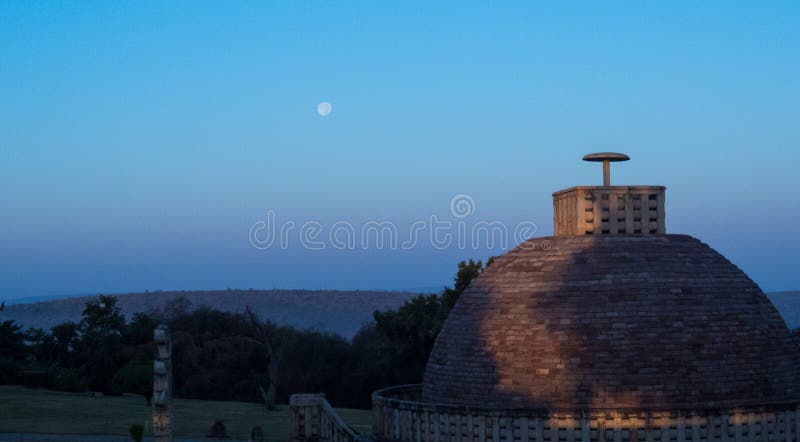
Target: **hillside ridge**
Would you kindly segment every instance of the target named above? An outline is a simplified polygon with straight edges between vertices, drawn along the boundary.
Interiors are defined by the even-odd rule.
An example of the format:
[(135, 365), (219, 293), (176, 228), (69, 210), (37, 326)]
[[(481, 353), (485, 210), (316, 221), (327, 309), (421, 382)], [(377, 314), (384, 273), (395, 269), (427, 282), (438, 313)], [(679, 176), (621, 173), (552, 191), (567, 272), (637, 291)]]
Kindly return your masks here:
[[(347, 338), (353, 337), (363, 325), (371, 320), (373, 312), (397, 308), (417, 293), (369, 290), (342, 291), (338, 290), (237, 290), (230, 289), (202, 291), (160, 291), (137, 293), (114, 294), (123, 313), (129, 319), (135, 312), (145, 312), (164, 307), (166, 303), (185, 296), (194, 307), (205, 305), (222, 311), (240, 313), (249, 305), (260, 316), (280, 325), (290, 325), (300, 329), (313, 329), (335, 333)], [(0, 313), (0, 322), (11, 319), (26, 327), (48, 328), (66, 321), (79, 321), (85, 303), (97, 295), (64, 298), (25, 304), (8, 305)]]
[[(248, 304), (263, 318), (268, 319), (280, 325), (290, 325), (300, 329), (314, 329), (335, 333), (351, 339), (363, 325), (370, 321), (375, 310), (395, 309), (417, 294), (411, 292), (368, 290), (296, 290), (290, 289), (248, 290), (223, 290), (193, 291), (162, 291), (116, 294), (122, 311), (128, 319), (136, 312), (144, 312), (162, 307), (168, 302), (183, 296), (190, 300), (194, 307), (204, 305), (223, 311), (241, 313)], [(12, 319), (26, 327), (49, 328), (65, 321), (79, 321), (85, 302), (97, 295), (69, 297), (26, 304), (6, 305), (5, 310), (0, 312), (0, 321)], [(800, 290), (766, 293), (791, 329), (800, 327)]]

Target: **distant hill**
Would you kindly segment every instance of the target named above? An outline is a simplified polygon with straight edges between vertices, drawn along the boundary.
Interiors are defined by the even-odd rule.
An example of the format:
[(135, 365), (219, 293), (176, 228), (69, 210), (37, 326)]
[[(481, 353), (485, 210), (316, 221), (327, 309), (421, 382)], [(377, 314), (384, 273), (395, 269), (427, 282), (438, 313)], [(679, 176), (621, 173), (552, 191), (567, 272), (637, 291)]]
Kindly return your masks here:
[[(408, 292), (376, 291), (242, 290), (226, 290), (222, 291), (173, 291), (136, 293), (117, 295), (123, 312), (128, 318), (135, 312), (148, 311), (162, 306), (169, 301), (184, 295), (194, 306), (205, 305), (224, 311), (242, 312), (248, 304), (261, 316), (281, 325), (291, 325), (300, 329), (312, 328), (335, 333), (350, 339), (363, 324), (370, 320), (375, 310), (395, 309), (416, 294)], [(65, 321), (79, 321), (85, 303), (92, 296), (81, 296), (24, 304), (6, 305), (5, 310), (0, 312), (0, 320), (13, 319), (27, 327), (48, 328)], [(800, 328), (800, 291), (772, 292), (768, 295), (790, 328)]]
[(32, 303), (49, 301), (53, 300), (70, 298), (92, 296), (89, 294), (64, 294), (60, 295), (54, 295), (34, 296), (18, 298), (10, 299), (5, 301), (7, 305), (28, 304)]
[[(289, 325), (302, 329), (311, 328), (336, 333), (347, 338), (354, 336), (361, 326), (370, 320), (374, 311), (397, 308), (416, 293), (382, 291), (282, 290), (221, 290), (217, 291), (164, 291), (115, 295), (124, 314), (129, 318), (135, 313), (162, 307), (168, 302), (183, 296), (190, 300), (193, 306), (206, 305), (219, 310), (231, 312), (243, 312), (248, 304), (262, 317), (281, 325)], [(26, 327), (48, 328), (66, 321), (79, 321), (85, 304), (93, 296), (81, 296), (24, 304), (6, 305), (5, 310), (0, 312), (0, 321), (12, 319)]]
[(776, 307), (789, 327), (793, 329), (800, 327), (800, 291), (786, 291), (782, 292), (774, 292), (766, 294)]

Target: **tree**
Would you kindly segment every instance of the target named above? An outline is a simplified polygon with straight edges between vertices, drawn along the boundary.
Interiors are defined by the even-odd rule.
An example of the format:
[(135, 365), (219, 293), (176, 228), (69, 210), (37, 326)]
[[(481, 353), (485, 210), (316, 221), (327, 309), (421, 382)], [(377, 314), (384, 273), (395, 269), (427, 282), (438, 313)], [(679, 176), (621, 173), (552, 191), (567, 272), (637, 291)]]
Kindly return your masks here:
[[(472, 258), (468, 262), (462, 261), (458, 263), (458, 269), (454, 281), (454, 285), (452, 289), (447, 287), (443, 289), (441, 296), (442, 300), (442, 310), (439, 315), (443, 323), (452, 308), (455, 304), (459, 297), (475, 278), (477, 278), (484, 269), (483, 263), (479, 259), (476, 263)], [(494, 257), (490, 257), (487, 261), (486, 268), (494, 261)]]
[(111, 381), (118, 368), (115, 358), (118, 352), (122, 347), (122, 336), (125, 326), (125, 321), (115, 297), (101, 295), (96, 299), (88, 301), (85, 306), (80, 326), (79, 356), (82, 362), (81, 369), (88, 381), (90, 389), (107, 393), (112, 393)]
[(171, 321), (181, 316), (184, 316), (188, 314), (192, 311), (192, 303), (185, 295), (181, 295), (176, 298), (170, 300), (165, 303), (163, 310), (163, 316), (167, 321)]
[(151, 399), (153, 395), (153, 366), (152, 361), (132, 361), (117, 371), (112, 380), (112, 391), (117, 394), (128, 393), (142, 395), (148, 406), (151, 405)]
[[(389, 355), (390, 361), (389, 366), (394, 374), (392, 382), (401, 383), (417, 382), (421, 380), (433, 345), (449, 313), (461, 294), (484, 269), (482, 262), (471, 260), (459, 262), (453, 288), (444, 288), (440, 295), (420, 295), (409, 300), (396, 310), (378, 311), (374, 312), (375, 327), (386, 339), (386, 347), (384, 351)], [(487, 263), (494, 262), (491, 257)]]
[(154, 316), (146, 313), (137, 312), (133, 314), (132, 319), (125, 328), (123, 336), (123, 340), (126, 345), (140, 345), (152, 342), (154, 330), (158, 324), (158, 322)]
[(391, 362), (389, 368), (393, 374), (393, 383), (411, 383), (420, 381), (430, 353), (443, 321), (440, 316), (443, 310), (442, 303), (442, 298), (436, 295), (419, 295), (404, 303), (399, 309), (384, 312), (376, 311), (374, 315), (376, 329), (386, 338), (385, 342), (387, 346), (383, 351), (389, 356)]
[(55, 341), (55, 353), (54, 358), (57, 364), (67, 367), (74, 367), (74, 356), (73, 351), (78, 344), (79, 334), (79, 325), (73, 322), (69, 321), (52, 327), (51, 333)]
[[(387, 385), (416, 382), (422, 378), (432, 347), (449, 313), (462, 293), (485, 268), (480, 261), (465, 261), (458, 264), (452, 287), (445, 288), (438, 294), (419, 295), (395, 310), (374, 314), (374, 321), (363, 327), (351, 341), (329, 333), (278, 326), (260, 318), (248, 307), (243, 314), (226, 313), (201, 305), (194, 308), (179, 297), (169, 309), (176, 397), (261, 402), (269, 409), (288, 399), (288, 394), (300, 391), (322, 391), (332, 402), (353, 407), (369, 406), (371, 392)], [(50, 333), (35, 329), (23, 334), (19, 326), (10, 321), (0, 323), (0, 383), (25, 381), (29, 383), (69, 391), (101, 391), (114, 394), (136, 393), (150, 399), (152, 386), (152, 332), (161, 312), (136, 313), (127, 325), (114, 297), (100, 296), (87, 303), (80, 323), (64, 323), (54, 327)]]
[(117, 298), (109, 295), (99, 295), (97, 299), (91, 300), (86, 302), (82, 315), (80, 326), (81, 333), (85, 336), (95, 336), (121, 335), (125, 325), (125, 319), (117, 305)]
[(46, 332), (40, 328), (29, 328), (25, 333), (25, 340), (34, 361), (40, 366), (48, 366), (57, 363), (57, 342), (54, 336)]
[(25, 334), (21, 332), (21, 326), (14, 323), (14, 320), (7, 320), (0, 323), (0, 349), (2, 349), (2, 357), (8, 359), (23, 359), (26, 353), (25, 338)]
[[(358, 380), (354, 372), (355, 358), (352, 344), (343, 337), (322, 331), (306, 330), (300, 331), (281, 327), (281, 345), (284, 350), (280, 363), (278, 392), (276, 397), (284, 401), (291, 393), (304, 392), (320, 392), (340, 406), (355, 406), (354, 398), (359, 392)], [(369, 391), (363, 398), (367, 399), (371, 396)]]
[(273, 410), (275, 406), (275, 401), (278, 378), (278, 371), (281, 361), (283, 347), (279, 344), (275, 345), (273, 341), (275, 337), (268, 329), (269, 324), (265, 324), (257, 317), (248, 305), (246, 311), (250, 321), (256, 339), (262, 346), (267, 358), (267, 374), (268, 388), (266, 393), (261, 385), (259, 390), (264, 400), (267, 410)]
[(27, 351), (25, 344), (25, 335), (21, 331), (21, 326), (15, 324), (13, 320), (7, 320), (0, 323), (0, 384), (9, 384), (18, 382), (18, 377), (19, 373), (23, 368), (23, 364)]
[(369, 408), (371, 404), (371, 393), (383, 387), (400, 384), (399, 377), (393, 364), (397, 356), (389, 352), (390, 343), (386, 335), (377, 330), (374, 322), (363, 326), (353, 338), (351, 344), (351, 353), (352, 361), (348, 367), (348, 371), (341, 381), (346, 387), (348, 394), (344, 396), (347, 401), (342, 405), (357, 408)]
[(131, 439), (135, 442), (140, 442), (143, 440), (144, 432), (144, 426), (140, 424), (134, 424), (129, 427), (129, 432)]

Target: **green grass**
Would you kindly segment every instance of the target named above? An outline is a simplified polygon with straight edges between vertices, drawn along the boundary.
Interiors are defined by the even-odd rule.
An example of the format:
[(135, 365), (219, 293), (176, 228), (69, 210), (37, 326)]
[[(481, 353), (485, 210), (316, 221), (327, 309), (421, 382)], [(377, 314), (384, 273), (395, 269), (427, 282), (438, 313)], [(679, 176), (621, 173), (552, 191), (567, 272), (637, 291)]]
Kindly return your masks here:
[[(129, 425), (137, 423), (145, 425), (147, 435), (151, 434), (151, 410), (141, 396), (132, 396), (92, 398), (86, 395), (25, 388), (18, 386), (0, 386), (0, 432), (95, 434), (127, 435)], [(252, 426), (261, 425), (267, 438), (284, 440), (288, 437), (290, 420), (288, 406), (283, 405), (268, 413), (260, 404), (225, 401), (214, 401), (175, 399), (173, 405), (175, 416), (175, 435), (179, 437), (204, 437), (216, 418), (223, 421), (231, 437), (237, 438), (237, 426), (239, 439), (247, 439)], [(360, 432), (369, 432), (371, 428), (371, 410), (337, 409), (341, 417)]]

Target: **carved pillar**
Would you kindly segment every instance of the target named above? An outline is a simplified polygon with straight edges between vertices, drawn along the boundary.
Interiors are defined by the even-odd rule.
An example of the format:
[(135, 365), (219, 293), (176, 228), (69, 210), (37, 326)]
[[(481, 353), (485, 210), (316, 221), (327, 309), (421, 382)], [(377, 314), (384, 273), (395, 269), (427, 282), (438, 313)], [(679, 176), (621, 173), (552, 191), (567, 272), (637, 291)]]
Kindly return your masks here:
[(171, 358), (171, 339), (168, 326), (161, 324), (154, 331), (154, 341), (156, 348), (154, 360), (153, 393), (153, 434), (156, 442), (172, 442), (172, 430), (173, 426), (172, 417), (172, 381)]

